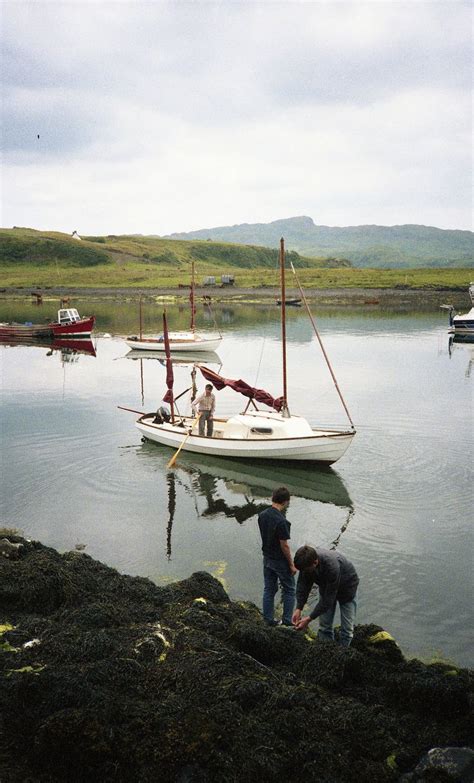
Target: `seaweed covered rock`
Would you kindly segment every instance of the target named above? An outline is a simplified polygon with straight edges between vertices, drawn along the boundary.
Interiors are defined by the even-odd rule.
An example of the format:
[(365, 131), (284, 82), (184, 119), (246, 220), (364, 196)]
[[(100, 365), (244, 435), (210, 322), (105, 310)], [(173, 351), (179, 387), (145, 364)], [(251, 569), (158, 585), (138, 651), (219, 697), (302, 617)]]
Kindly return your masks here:
[(446, 768), (419, 767), (422, 759), (435, 747), (461, 749), (468, 770), (472, 731), (473, 678), (470, 671), (440, 664), (427, 666), (417, 661), (406, 661), (395, 641), (379, 626), (358, 626), (350, 649), (284, 628), (267, 628), (256, 606), (231, 601), (220, 583), (204, 571), (162, 588), (145, 579), (125, 576), (81, 553), (64, 553), (15, 537), (17, 557), (0, 557), (0, 779), (9, 783), (101, 780), (122, 783), (196, 783), (297, 780), (345, 783), (349, 781), (448, 780)]

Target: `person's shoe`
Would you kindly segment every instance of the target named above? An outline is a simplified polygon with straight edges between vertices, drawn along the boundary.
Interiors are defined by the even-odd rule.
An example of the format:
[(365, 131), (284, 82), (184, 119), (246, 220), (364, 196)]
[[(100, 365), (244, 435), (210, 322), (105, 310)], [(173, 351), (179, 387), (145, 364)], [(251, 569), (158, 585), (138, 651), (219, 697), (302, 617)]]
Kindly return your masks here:
[(279, 626), (282, 624), (280, 620), (273, 619), (275, 620), (265, 620), (266, 625), (269, 627), (274, 627)]
[(283, 621), (280, 623), (280, 627), (285, 629), (296, 630), (294, 625), (291, 623), (287, 623)]

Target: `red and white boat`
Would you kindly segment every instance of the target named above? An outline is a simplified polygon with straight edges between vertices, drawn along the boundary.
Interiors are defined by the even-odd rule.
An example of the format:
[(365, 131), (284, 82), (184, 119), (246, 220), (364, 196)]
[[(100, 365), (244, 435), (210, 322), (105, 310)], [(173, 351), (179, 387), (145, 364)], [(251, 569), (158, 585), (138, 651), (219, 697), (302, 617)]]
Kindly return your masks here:
[(17, 339), (29, 339), (33, 338), (48, 339), (54, 337), (68, 338), (81, 337), (89, 337), (93, 329), (96, 317), (92, 316), (81, 318), (76, 308), (68, 308), (58, 310), (57, 321), (40, 324), (35, 324), (28, 322), (22, 324), (13, 322), (5, 323), (0, 323), (0, 337), (4, 338), (9, 337)]
[(58, 314), (57, 321), (49, 324), (53, 335), (56, 337), (81, 337), (90, 336), (94, 326), (95, 320), (94, 316), (81, 317), (76, 308), (66, 308), (58, 310)]

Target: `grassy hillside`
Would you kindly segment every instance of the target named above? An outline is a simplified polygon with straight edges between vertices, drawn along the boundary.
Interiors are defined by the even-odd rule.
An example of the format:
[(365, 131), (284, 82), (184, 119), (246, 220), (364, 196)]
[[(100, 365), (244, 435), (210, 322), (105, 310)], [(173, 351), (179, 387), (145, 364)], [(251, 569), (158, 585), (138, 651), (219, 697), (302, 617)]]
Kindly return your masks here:
[[(88, 237), (79, 242), (64, 234), (53, 232), (40, 232), (29, 229), (0, 229), (0, 266), (2, 286), (106, 288), (171, 288), (190, 284), (191, 260), (196, 260), (196, 283), (200, 284), (209, 275), (233, 274), (237, 286), (244, 288), (278, 286), (278, 253), (276, 249), (208, 242), (167, 240), (154, 237), (126, 236)], [(346, 262), (335, 259), (310, 259), (290, 251), (287, 256), (298, 268), (302, 284), (309, 288), (390, 288), (399, 286), (410, 288), (457, 288), (466, 289), (474, 274), (468, 269), (434, 269), (400, 270), (352, 269)], [(294, 282), (290, 273), (287, 285), (293, 286)]]
[(385, 226), (367, 225), (351, 227), (332, 227), (315, 225), (311, 217), (303, 216), (276, 221), (266, 224), (243, 224), (170, 235), (176, 239), (208, 239), (242, 243), (252, 243), (277, 247), (281, 235), (285, 236), (288, 245), (298, 252), (311, 257), (337, 256), (349, 259), (353, 265), (360, 267), (395, 268), (412, 267), (474, 267), (474, 233), (469, 231), (448, 230), (418, 225)]

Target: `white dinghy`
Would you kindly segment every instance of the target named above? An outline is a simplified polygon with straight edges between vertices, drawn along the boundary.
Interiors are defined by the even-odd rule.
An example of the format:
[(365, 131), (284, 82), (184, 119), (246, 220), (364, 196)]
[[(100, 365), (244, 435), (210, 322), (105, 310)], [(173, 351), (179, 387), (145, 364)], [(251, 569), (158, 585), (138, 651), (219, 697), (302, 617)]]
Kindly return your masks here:
[[(227, 418), (214, 418), (214, 429), (212, 437), (200, 436), (198, 430), (198, 420), (176, 414), (173, 402), (173, 375), (170, 354), (167, 348), (167, 382), (168, 390), (163, 400), (171, 404), (171, 414), (162, 408), (156, 413), (143, 414), (135, 424), (145, 438), (169, 447), (182, 449), (193, 453), (252, 460), (307, 461), (331, 464), (343, 457), (355, 434), (355, 429), (337, 384), (323, 347), (323, 352), (350, 422), (351, 429), (327, 429), (313, 428), (304, 417), (290, 414), (287, 398), (286, 356), (285, 285), (285, 257), (283, 238), (280, 244), (281, 298), (283, 365), (283, 395), (275, 399), (266, 391), (249, 386), (245, 381), (228, 379), (203, 366), (198, 365), (205, 379), (211, 382), (217, 390), (228, 387), (246, 396), (249, 400), (244, 412)], [(257, 409), (257, 401), (266, 405), (272, 410), (266, 411)], [(171, 346), (167, 339), (165, 320), (165, 346)], [(301, 293), (306, 306), (307, 302), (300, 286)], [(311, 319), (318, 338), (321, 342), (314, 323)], [(250, 404), (254, 409), (249, 411)]]
[[(216, 333), (212, 334), (196, 331), (195, 322), (195, 275), (194, 262), (192, 262), (192, 270), (190, 290), (191, 323), (189, 331), (177, 332), (169, 332), (168, 336), (171, 352), (213, 352), (217, 350), (222, 340), (222, 335)], [(143, 335), (141, 299), (140, 300), (140, 335), (127, 337), (125, 341), (128, 347), (134, 350), (165, 352), (164, 334), (152, 335)]]

